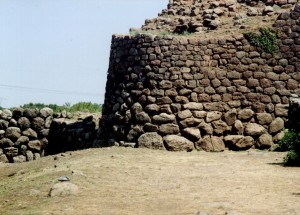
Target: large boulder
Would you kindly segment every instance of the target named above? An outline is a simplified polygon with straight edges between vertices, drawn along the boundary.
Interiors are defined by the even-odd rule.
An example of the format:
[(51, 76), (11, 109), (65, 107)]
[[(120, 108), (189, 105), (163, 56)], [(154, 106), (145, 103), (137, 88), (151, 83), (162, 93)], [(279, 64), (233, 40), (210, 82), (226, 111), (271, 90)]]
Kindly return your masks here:
[(25, 130), (31, 127), (29, 126), (31, 125), (30, 120), (26, 117), (20, 117), (18, 120), (18, 124), (21, 129), (21, 130)]
[(9, 127), (6, 129), (5, 136), (13, 141), (15, 141), (21, 136), (21, 132), (20, 128), (16, 127)]
[(200, 131), (199, 128), (186, 128), (182, 130), (183, 137), (184, 135), (187, 138), (192, 141), (196, 141), (200, 139), (201, 137)]
[(142, 134), (138, 139), (138, 147), (141, 148), (159, 149), (164, 149), (163, 139), (162, 138), (158, 133), (154, 132), (150, 132), (148, 133)]
[(220, 137), (207, 135), (205, 136), (197, 142), (195, 144), (197, 150), (202, 150), (210, 152), (220, 152), (225, 150), (225, 145), (222, 138)]
[(203, 121), (203, 123), (202, 121), (198, 127), (200, 128), (201, 132), (201, 134), (211, 134), (209, 135), (213, 134), (213, 128), (210, 124), (206, 123)]
[(3, 109), (1, 113), (0, 111), (0, 118), (6, 120), (10, 120), (12, 117), (12, 112), (8, 109), (4, 109), (4, 111)]
[(44, 118), (46, 118), (50, 116), (53, 116), (53, 110), (51, 108), (45, 107), (46, 108), (42, 108), (40, 111), (40, 116)]
[(248, 120), (252, 118), (254, 114), (254, 111), (250, 109), (242, 109), (238, 111), (238, 119), (243, 120)]
[(13, 114), (13, 118), (17, 120), (18, 119), (23, 116), (24, 109), (22, 108), (15, 108), (12, 113)]
[(37, 131), (41, 130), (43, 129), (45, 124), (45, 120), (44, 119), (40, 117), (37, 117), (33, 119), (32, 124), (33, 128)]
[(39, 113), (39, 109), (35, 108), (34, 109), (32, 108), (26, 108), (24, 111), (23, 116), (24, 116), (30, 119), (31, 120), (36, 117), (37, 117)]
[(179, 126), (176, 124), (168, 123), (170, 124), (164, 124), (159, 126), (159, 133), (163, 135), (176, 134), (178, 134), (180, 131)]
[(26, 136), (20, 136), (17, 141), (16, 141), (14, 145), (16, 146), (27, 145), (29, 141), (29, 138)]
[(257, 113), (256, 116), (257, 120), (260, 125), (264, 125), (269, 124), (272, 122), (272, 118), (273, 119), (271, 114), (267, 113)]
[(259, 148), (264, 149), (269, 149), (273, 144), (273, 139), (271, 135), (266, 133), (264, 134), (262, 134), (258, 139), (257, 144)]
[(249, 136), (237, 135), (229, 135), (225, 137), (224, 138), (225, 143), (230, 149), (237, 150), (243, 150), (251, 148), (254, 144), (254, 140), (253, 138)]
[(31, 140), (37, 139), (38, 135), (37, 134), (33, 129), (30, 128), (26, 129), (26, 130), (22, 132), (22, 135), (29, 137)]
[(176, 116), (172, 114), (160, 113), (162, 114), (153, 116), (153, 123), (162, 124), (170, 123), (174, 122), (176, 117), (174, 117)]
[(33, 141), (29, 141), (28, 146), (28, 147), (34, 151), (36, 151), (40, 152), (42, 148), (42, 145), (40, 141), (38, 140), (31, 140)]
[(284, 120), (281, 118), (278, 117), (272, 121), (269, 127), (269, 131), (271, 134), (276, 133), (284, 129)]
[(230, 126), (234, 125), (235, 122), (237, 118), (237, 113), (236, 109), (231, 109), (233, 110), (230, 110), (224, 114), (224, 119), (226, 123)]
[(220, 119), (222, 115), (222, 113), (217, 111), (211, 111), (213, 112), (208, 112), (206, 116), (206, 122), (209, 123)]
[(245, 134), (251, 136), (258, 136), (263, 134), (266, 133), (266, 129), (262, 126), (258, 124), (254, 123), (248, 123), (245, 128)]
[(138, 113), (135, 115), (136, 121), (138, 124), (143, 124), (151, 122), (151, 120), (148, 114), (144, 112), (139, 112), (141, 113)]
[(192, 151), (194, 148), (194, 144), (189, 140), (184, 137), (175, 135), (168, 135), (163, 138), (163, 139), (165, 143), (167, 150), (172, 151)]

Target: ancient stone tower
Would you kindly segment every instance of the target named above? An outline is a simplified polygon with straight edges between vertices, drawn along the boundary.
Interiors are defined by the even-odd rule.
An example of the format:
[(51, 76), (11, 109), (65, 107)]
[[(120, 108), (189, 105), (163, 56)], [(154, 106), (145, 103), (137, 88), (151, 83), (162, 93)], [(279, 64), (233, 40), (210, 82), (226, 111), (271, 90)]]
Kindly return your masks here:
[[(105, 101), (99, 136), (99, 145), (104, 146), (115, 145), (172, 150), (192, 150), (221, 151), (225, 149), (242, 150), (250, 148), (270, 148), (274, 142), (282, 137), (284, 129), (287, 123), (289, 98), (299, 96), (300, 66), (299, 60), (300, 42), (300, 7), (295, 0), (266, 0), (262, 1), (238, 0), (221, 1), (199, 0), (174, 0), (169, 3), (168, 8), (162, 11), (157, 18), (146, 20), (139, 33), (134, 31), (131, 35), (114, 35), (112, 39), (110, 61), (107, 77)], [(263, 44), (250, 40), (263, 34), (263, 40), (268, 42)]]

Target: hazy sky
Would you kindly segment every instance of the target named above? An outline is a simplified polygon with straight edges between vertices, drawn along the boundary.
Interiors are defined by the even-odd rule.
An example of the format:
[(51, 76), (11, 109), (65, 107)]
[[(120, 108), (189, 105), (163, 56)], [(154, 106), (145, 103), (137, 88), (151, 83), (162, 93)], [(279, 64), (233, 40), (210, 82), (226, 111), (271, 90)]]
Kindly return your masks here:
[(110, 48), (111, 36), (115, 33), (128, 33), (129, 27), (140, 27), (146, 18), (154, 18), (163, 9), (167, 7), (168, 0), (0, 0), (0, 106), (5, 107), (18, 106), (29, 102), (51, 104), (63, 104), (67, 102), (75, 103), (79, 101), (89, 101), (99, 103), (103, 103)]

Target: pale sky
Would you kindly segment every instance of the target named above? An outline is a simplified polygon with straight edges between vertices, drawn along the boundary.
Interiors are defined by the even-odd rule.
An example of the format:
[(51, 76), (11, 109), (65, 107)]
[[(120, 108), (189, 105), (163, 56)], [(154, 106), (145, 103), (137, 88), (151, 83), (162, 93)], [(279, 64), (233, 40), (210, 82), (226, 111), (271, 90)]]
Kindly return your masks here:
[(108, 67), (111, 38), (114, 33), (127, 34), (130, 27), (141, 27), (145, 19), (156, 17), (161, 10), (167, 7), (168, 0), (0, 0), (0, 107), (15, 107), (29, 102), (61, 105), (67, 102), (73, 104), (80, 101), (93, 102), (102, 104), (104, 100), (106, 77)]

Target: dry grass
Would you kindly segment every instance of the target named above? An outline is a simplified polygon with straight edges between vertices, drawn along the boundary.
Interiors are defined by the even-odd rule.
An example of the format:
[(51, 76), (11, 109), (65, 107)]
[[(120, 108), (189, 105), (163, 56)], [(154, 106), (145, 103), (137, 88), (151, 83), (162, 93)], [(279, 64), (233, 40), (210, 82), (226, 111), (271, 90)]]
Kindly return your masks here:
[[(105, 149), (92, 149), (76, 152), (56, 160), (51, 157), (46, 157), (36, 161), (19, 164), (0, 164), (0, 214), (113, 214), (195, 214), (199, 211), (215, 214), (225, 214), (225, 212), (235, 211), (241, 214), (299, 214), (300, 208), (300, 168), (288, 168), (280, 165), (285, 153), (274, 153), (262, 151), (213, 153), (197, 152), (186, 153), (182, 152), (175, 153), (140, 149), (109, 148)], [(48, 192), (51, 186), (57, 182), (58, 176), (67, 175), (71, 177), (71, 182), (79, 186), (80, 192), (77, 196), (59, 197), (47, 197)], [(83, 173), (83, 175), (72, 175), (73, 169)]]

